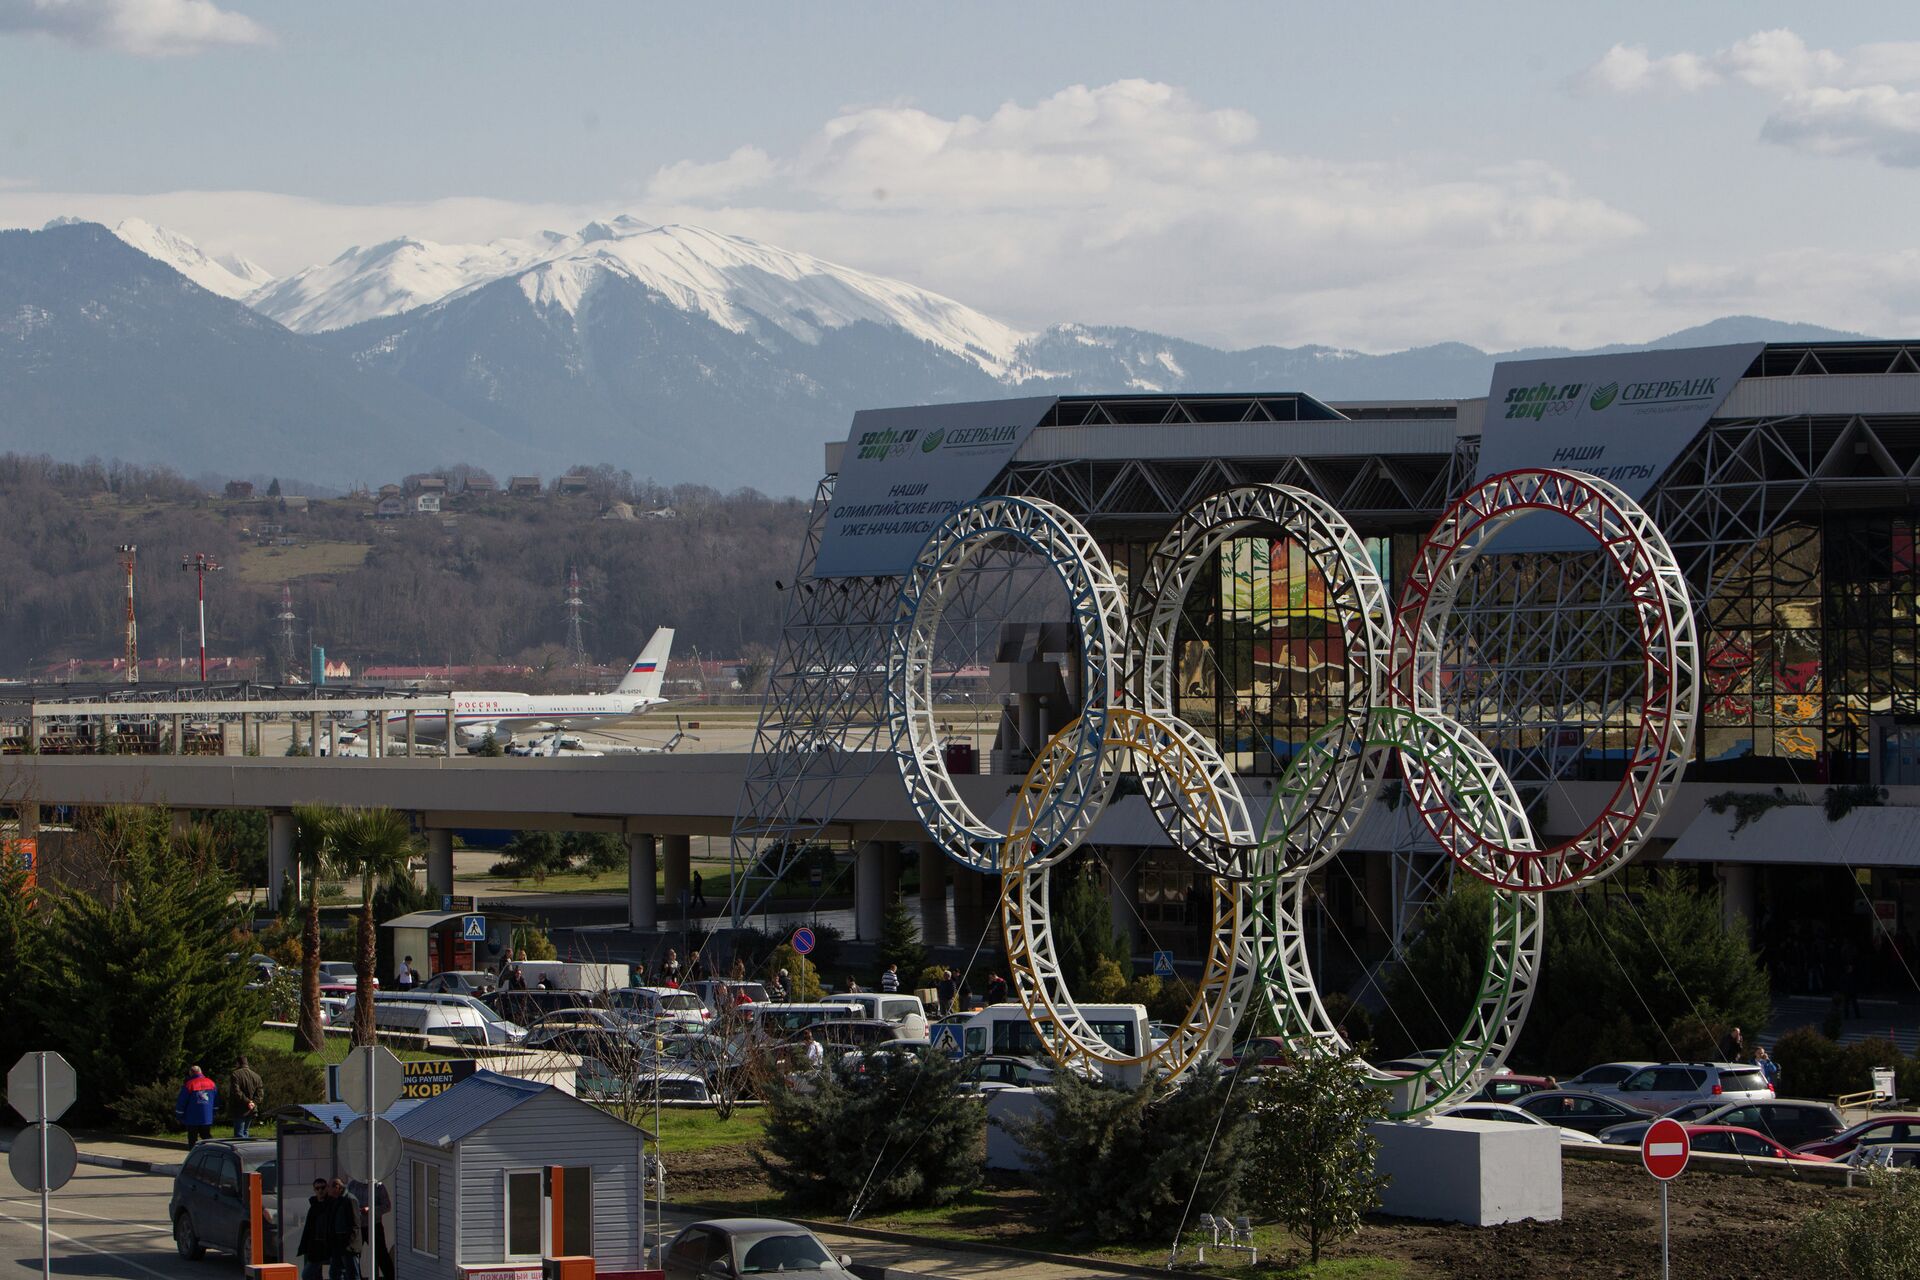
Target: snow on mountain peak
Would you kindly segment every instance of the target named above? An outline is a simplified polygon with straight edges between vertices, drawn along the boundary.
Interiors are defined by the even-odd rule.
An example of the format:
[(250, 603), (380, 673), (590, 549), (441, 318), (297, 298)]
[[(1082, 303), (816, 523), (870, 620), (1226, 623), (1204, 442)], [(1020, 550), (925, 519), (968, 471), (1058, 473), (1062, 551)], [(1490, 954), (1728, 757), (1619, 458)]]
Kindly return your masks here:
[(609, 278), (626, 278), (649, 288), (679, 309), (695, 312), (736, 333), (751, 334), (767, 323), (795, 340), (817, 344), (823, 332), (863, 321), (896, 328), (975, 363), (997, 378), (1017, 373), (1019, 347), (1030, 336), (957, 302), (896, 280), (865, 273), (748, 239), (687, 225), (656, 226), (625, 215), (608, 223), (598, 221), (518, 275), (519, 288), (532, 304), (576, 313), (589, 290)]
[(612, 278), (633, 281), (657, 293), (677, 308), (700, 314), (737, 333), (773, 336), (767, 326), (801, 342), (816, 343), (825, 331), (864, 321), (898, 328), (977, 364), (996, 377), (1018, 376), (1020, 346), (1029, 336), (950, 299), (905, 284), (736, 236), (685, 225), (658, 226), (628, 214), (589, 223), (570, 236), (553, 233), (476, 245), (443, 245), (407, 238), (345, 252), (336, 261), (291, 275), (250, 297), (249, 304), (298, 332), (334, 329), (436, 303), (510, 277), (532, 305), (576, 314), (587, 293)]
[(112, 230), (114, 235), (132, 247), (169, 266), (205, 289), (231, 299), (244, 299), (272, 279), (270, 273), (252, 262), (236, 257), (216, 259), (208, 255), (188, 238), (137, 218), (120, 221)]

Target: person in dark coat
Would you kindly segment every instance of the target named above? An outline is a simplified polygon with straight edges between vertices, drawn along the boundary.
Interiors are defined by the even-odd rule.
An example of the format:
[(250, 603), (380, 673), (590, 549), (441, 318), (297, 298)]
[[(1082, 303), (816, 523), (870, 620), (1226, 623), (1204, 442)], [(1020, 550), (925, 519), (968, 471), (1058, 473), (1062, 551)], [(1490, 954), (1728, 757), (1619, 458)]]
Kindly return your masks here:
[(329, 1280), (360, 1280), (359, 1256), (363, 1239), (359, 1204), (348, 1192), (343, 1179), (336, 1177), (331, 1181), (328, 1216)]
[(322, 1280), (322, 1267), (331, 1261), (331, 1220), (330, 1189), (327, 1180), (315, 1178), (296, 1252), (302, 1260), (301, 1280)]
[(229, 1080), (229, 1102), (234, 1118), (234, 1138), (249, 1139), (251, 1122), (259, 1116), (266, 1099), (265, 1085), (260, 1075), (251, 1068), (246, 1057), (241, 1055)]
[(199, 1140), (211, 1138), (211, 1131), (217, 1112), (218, 1092), (216, 1083), (203, 1072), (199, 1065), (190, 1066), (186, 1079), (177, 1096), (175, 1110), (176, 1120), (186, 1129), (189, 1148)]

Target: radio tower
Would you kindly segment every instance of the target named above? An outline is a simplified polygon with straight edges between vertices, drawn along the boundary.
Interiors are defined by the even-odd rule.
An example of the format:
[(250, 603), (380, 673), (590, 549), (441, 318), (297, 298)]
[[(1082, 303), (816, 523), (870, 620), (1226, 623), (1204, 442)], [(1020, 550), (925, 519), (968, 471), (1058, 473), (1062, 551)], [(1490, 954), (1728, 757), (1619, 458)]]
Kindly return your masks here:
[(123, 556), (123, 564), (126, 575), (126, 600), (125, 633), (127, 681), (130, 685), (139, 683), (137, 632), (134, 586), (137, 546), (133, 544), (125, 544), (118, 547)]
[(295, 671), (294, 660), (295, 628), (296, 618), (291, 599), (290, 584), (283, 583), (280, 612), (275, 616), (280, 624), (280, 634), (283, 659), (283, 677)]
[(566, 645), (569, 665), (576, 669), (583, 669), (589, 665), (590, 659), (585, 649), (581, 626), (581, 613), (583, 605), (577, 569), (570, 566), (568, 572), (567, 595), (565, 601), (568, 623)]

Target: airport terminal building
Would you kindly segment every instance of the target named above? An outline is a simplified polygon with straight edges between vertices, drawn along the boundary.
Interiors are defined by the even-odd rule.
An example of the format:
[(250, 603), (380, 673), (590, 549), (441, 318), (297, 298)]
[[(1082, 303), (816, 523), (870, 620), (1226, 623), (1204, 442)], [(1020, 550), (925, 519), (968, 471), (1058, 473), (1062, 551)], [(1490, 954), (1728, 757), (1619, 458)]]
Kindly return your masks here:
[[(1271, 481), (1317, 494), (1351, 522), (1394, 598), (1414, 547), (1455, 497), (1488, 475), (1524, 466), (1588, 471), (1615, 482), (1647, 510), (1672, 547), (1689, 585), (1698, 628), (1701, 714), (1686, 778), (1639, 863), (1607, 883), (1626, 893), (1656, 860), (1720, 882), (1728, 908), (1753, 927), (1784, 990), (1831, 987), (1830, 971), (1857, 962), (1868, 986), (1893, 983), (1920, 919), (1920, 343), (1754, 344), (1501, 364), (1486, 399), (1324, 403), (1304, 394), (1075, 396), (862, 413), (847, 443), (829, 445), (825, 481), (789, 604), (787, 635), (736, 834), (801, 837), (831, 820), (834, 794), (806, 730), (849, 703), (850, 674), (877, 665), (900, 574), (927, 526), (901, 498), (938, 495), (943, 477), (961, 500), (990, 493), (1044, 497), (1080, 517), (1124, 581), (1138, 581), (1153, 543), (1195, 502), (1232, 487)], [(1456, 607), (1445, 664), (1447, 712), (1485, 740), (1523, 789), (1547, 838), (1574, 833), (1604, 802), (1623, 766), (1641, 676), (1634, 632), (1601, 555), (1555, 516), (1517, 523), (1477, 566)], [(1343, 668), (1318, 569), (1282, 537), (1231, 539), (1185, 601), (1176, 661), (1178, 714), (1208, 735), (1255, 795), (1328, 720)], [(1391, 779), (1320, 886), (1322, 921), (1362, 961), (1405, 927), (1444, 872), (1435, 844), (1394, 799)], [(991, 667), (1008, 706), (983, 772), (1017, 774), (1075, 711), (1074, 645), (1065, 628), (1004, 601), (975, 609), (969, 657)], [(1139, 940), (1191, 924), (1196, 873), (1122, 800), (1093, 834), (1110, 872), (1116, 916)], [(858, 494), (860, 465), (892, 458), (909, 482)], [(962, 438), (991, 445), (942, 473), (912, 471)], [(847, 746), (884, 752), (884, 728), (858, 743), (859, 715), (849, 715)]]

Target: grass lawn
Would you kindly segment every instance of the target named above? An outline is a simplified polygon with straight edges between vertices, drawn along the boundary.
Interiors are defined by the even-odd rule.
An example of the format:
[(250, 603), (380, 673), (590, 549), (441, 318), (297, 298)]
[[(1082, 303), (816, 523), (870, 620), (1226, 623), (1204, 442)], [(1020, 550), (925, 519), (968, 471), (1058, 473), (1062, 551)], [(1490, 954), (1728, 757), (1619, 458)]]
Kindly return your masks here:
[[(713, 1111), (704, 1109), (662, 1109), (659, 1127), (662, 1149), (669, 1154), (699, 1151), (715, 1147), (759, 1142), (762, 1135), (765, 1115), (764, 1108), (739, 1108), (724, 1122)], [(654, 1127), (651, 1112), (639, 1118), (644, 1127)]]
[(369, 544), (321, 541), (288, 547), (251, 547), (241, 552), (231, 566), (243, 580), (252, 583), (276, 583), (308, 575), (341, 573), (358, 569), (363, 565), (370, 548)]

